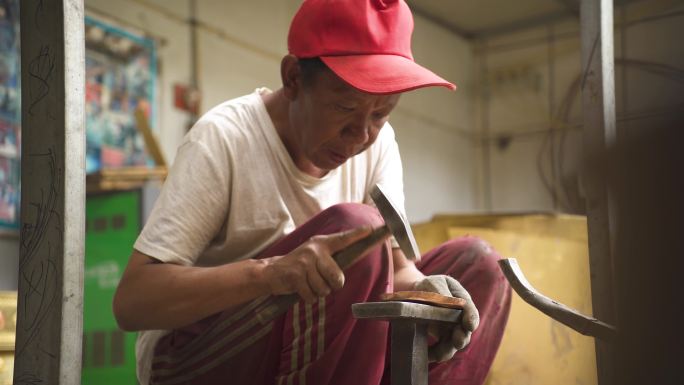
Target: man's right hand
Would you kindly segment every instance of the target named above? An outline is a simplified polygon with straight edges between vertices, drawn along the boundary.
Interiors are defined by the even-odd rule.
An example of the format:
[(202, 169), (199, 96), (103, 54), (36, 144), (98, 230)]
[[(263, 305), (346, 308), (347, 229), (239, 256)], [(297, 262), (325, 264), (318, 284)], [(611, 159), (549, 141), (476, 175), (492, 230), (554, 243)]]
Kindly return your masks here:
[(335, 253), (344, 249), (353, 243), (369, 235), (373, 231), (369, 226), (332, 234), (314, 236), (294, 250), (286, 255), (267, 258), (263, 260), (266, 264), (263, 270), (263, 277), (270, 287), (271, 294), (278, 295), (297, 293), (304, 301), (311, 302), (317, 298), (326, 296), (333, 291), (343, 287), (345, 280), (344, 274), (332, 257)]

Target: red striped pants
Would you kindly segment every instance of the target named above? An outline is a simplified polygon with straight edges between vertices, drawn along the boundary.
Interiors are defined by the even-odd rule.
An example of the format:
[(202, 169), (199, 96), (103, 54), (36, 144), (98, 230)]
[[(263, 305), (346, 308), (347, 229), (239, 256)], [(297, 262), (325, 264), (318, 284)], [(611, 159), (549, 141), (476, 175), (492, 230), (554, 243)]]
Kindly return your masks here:
[[(170, 333), (161, 339), (156, 347), (152, 368), (151, 384), (160, 385), (189, 384), (255, 384), (368, 385), (389, 384), (388, 322), (353, 319), (350, 308), (353, 303), (378, 300), (380, 294), (393, 291), (393, 266), (389, 246), (377, 248), (345, 271), (345, 287), (311, 304), (300, 302), (277, 320), (262, 324), (253, 311), (268, 301), (268, 297), (258, 299), (238, 309), (222, 312)], [(500, 257), (478, 238), (468, 237), (450, 241), (426, 253), (416, 265), (425, 274), (448, 274), (459, 280), (471, 295), (481, 315), (480, 326), (473, 335), (470, 345), (447, 362), (430, 365), (429, 384), (482, 384), (498, 349), (510, 309), (510, 289), (496, 262)], [(383, 223), (379, 213), (370, 206), (358, 204), (340, 204), (325, 210), (262, 253), (261, 258), (286, 254), (314, 235), (332, 233), (369, 224), (376, 226)]]

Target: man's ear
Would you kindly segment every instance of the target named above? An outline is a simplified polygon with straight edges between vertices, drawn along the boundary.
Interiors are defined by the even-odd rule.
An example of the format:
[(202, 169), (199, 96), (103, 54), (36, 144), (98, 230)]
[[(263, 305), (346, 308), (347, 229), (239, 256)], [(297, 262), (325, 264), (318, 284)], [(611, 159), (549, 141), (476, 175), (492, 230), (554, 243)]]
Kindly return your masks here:
[(295, 100), (302, 86), (301, 77), (301, 71), (298, 58), (296, 56), (288, 54), (281, 60), (281, 76), (283, 87), (285, 97), (289, 100)]

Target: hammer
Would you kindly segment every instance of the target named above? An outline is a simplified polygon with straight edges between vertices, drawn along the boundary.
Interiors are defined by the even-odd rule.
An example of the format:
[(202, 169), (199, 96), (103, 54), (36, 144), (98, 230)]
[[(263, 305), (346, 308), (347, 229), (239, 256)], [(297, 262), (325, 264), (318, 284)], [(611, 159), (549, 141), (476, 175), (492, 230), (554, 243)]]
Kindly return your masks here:
[[(411, 260), (420, 260), (420, 254), (418, 249), (409, 224), (379, 185), (375, 185), (370, 195), (385, 222), (385, 225), (375, 229), (368, 236), (353, 243), (346, 248), (332, 255), (339, 267), (343, 270), (352, 264), (372, 245), (389, 234), (393, 235), (406, 257)], [(301, 299), (296, 293), (274, 297), (255, 310), (256, 316), (262, 324), (266, 324), (287, 311)]]

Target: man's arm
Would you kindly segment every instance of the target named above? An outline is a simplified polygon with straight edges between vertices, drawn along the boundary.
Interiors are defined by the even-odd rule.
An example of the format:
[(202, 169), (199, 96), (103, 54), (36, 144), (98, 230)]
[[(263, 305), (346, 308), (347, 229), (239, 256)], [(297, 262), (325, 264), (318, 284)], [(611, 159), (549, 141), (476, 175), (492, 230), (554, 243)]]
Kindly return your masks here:
[[(287, 255), (261, 259), (250, 259), (214, 267), (194, 267), (161, 262), (138, 251), (134, 250), (116, 292), (113, 303), (114, 314), (120, 327), (124, 330), (131, 331), (157, 329), (171, 329), (185, 326), (215, 313), (230, 309), (264, 295), (272, 294), (276, 295), (296, 293), (305, 301), (312, 301), (342, 287), (344, 283), (344, 275), (332, 257), (334, 253), (367, 236), (372, 230), (370, 226), (328, 235), (314, 236)], [(366, 252), (385, 240), (381, 238), (377, 243), (368, 247)]]
[(251, 259), (215, 267), (193, 267), (161, 262), (134, 249), (116, 292), (113, 303), (113, 310), (118, 323), (123, 330), (132, 331), (154, 329), (171, 329), (184, 326), (215, 313), (221, 309), (228, 309), (263, 295), (269, 294), (269, 287), (263, 280), (263, 271), (266, 261)]

